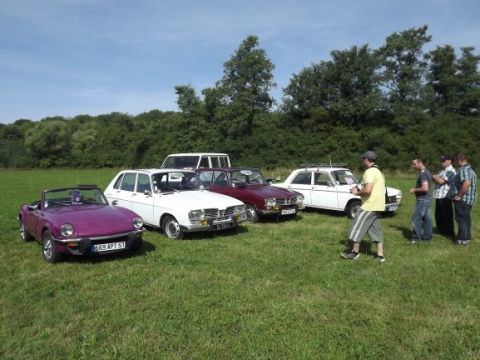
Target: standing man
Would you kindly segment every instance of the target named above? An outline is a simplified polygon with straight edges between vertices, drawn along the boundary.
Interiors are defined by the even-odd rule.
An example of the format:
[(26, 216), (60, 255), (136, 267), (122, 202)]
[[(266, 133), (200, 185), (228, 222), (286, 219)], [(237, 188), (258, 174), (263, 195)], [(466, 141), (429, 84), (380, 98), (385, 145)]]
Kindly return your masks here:
[(468, 162), (468, 157), (464, 154), (459, 154), (457, 157), (457, 161), (460, 168), (458, 174), (456, 175), (454, 203), (455, 205), (455, 215), (458, 227), (457, 245), (468, 245), (471, 239), (471, 210), (476, 198), (477, 175), (471, 166)]
[(433, 187), (432, 184), (432, 177), (430, 173), (426, 168), (423, 159), (418, 157), (412, 160), (412, 167), (418, 171), (418, 176), (415, 188), (410, 189), (410, 193), (416, 196), (416, 203), (412, 218), (412, 236), (411, 243), (414, 244), (419, 240), (430, 241), (432, 238), (432, 223), (430, 210), (432, 202)]
[(439, 174), (432, 176), (435, 183), (434, 196), (436, 204), (435, 209), (436, 228), (439, 233), (453, 240), (454, 238), (454, 231), (453, 208), (452, 200), (454, 195), (454, 184), (456, 172), (452, 164), (453, 160), (451, 156), (447, 155), (442, 155), (441, 160), (442, 170)]
[(383, 238), (380, 221), (381, 212), (385, 211), (385, 179), (382, 173), (376, 165), (377, 155), (372, 151), (368, 151), (362, 155), (362, 165), (366, 169), (362, 179), (361, 184), (356, 186), (351, 189), (351, 194), (361, 196), (362, 200), (362, 205), (352, 222), (349, 233), (349, 240), (353, 243), (351, 251), (347, 252), (342, 252), (341, 255), (344, 259), (351, 260), (359, 258), (360, 242), (367, 233), (373, 242), (375, 242), (377, 250), (377, 260), (381, 262), (385, 262), (383, 242)]

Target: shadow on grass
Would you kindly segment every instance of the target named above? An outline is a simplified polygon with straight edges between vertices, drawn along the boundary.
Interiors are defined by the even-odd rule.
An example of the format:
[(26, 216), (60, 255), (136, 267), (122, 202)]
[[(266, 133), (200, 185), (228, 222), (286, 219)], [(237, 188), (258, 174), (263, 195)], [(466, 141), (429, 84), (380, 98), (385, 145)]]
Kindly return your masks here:
[(184, 238), (180, 240), (168, 239), (166, 235), (165, 236), (160, 228), (146, 227), (148, 231), (153, 232), (165, 237), (167, 239), (173, 241), (183, 241), (208, 240), (212, 240), (220, 238), (225, 238), (233, 236), (236, 236), (240, 234), (248, 233), (248, 229), (244, 226), (241, 225), (236, 228), (216, 231), (208, 231), (190, 232), (184, 234)]
[(317, 214), (328, 215), (333, 217), (342, 218), (347, 218), (347, 217), (346, 213), (342, 211), (338, 211), (323, 209), (312, 208), (308, 207), (303, 210), (302, 211), (306, 213), (313, 213)]
[(64, 255), (60, 262), (69, 263), (89, 263), (93, 264), (108, 261), (112, 261), (123, 260), (139, 256), (143, 256), (150, 252), (155, 250), (155, 246), (147, 241), (143, 240), (141, 248), (137, 250), (128, 250), (120, 252), (106, 254), (102, 254), (96, 255), (90, 254), (81, 256), (71, 255)]
[(402, 236), (407, 240), (411, 240), (412, 238), (412, 233), (411, 229), (404, 226), (398, 225), (390, 225), (389, 227), (401, 232)]
[(292, 221), (299, 221), (303, 219), (303, 217), (299, 214), (295, 214), (297, 215), (289, 215), (285, 216), (275, 215), (264, 215), (260, 216), (258, 223), (280, 223)]

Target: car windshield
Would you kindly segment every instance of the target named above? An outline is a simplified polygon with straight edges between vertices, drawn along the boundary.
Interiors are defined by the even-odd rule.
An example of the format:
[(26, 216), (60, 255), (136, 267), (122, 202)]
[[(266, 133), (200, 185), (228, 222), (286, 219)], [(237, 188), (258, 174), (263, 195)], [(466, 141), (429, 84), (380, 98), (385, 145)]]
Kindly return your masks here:
[(88, 205), (107, 205), (108, 203), (103, 194), (102, 191), (96, 188), (70, 188), (66, 189), (49, 190), (44, 193), (44, 208), (61, 207), (69, 206)]
[(359, 182), (358, 178), (349, 170), (337, 170), (332, 172), (333, 178), (334, 178), (337, 185), (349, 185), (358, 184)]
[(258, 170), (243, 169), (245, 170), (237, 170), (231, 172), (231, 181), (233, 185), (252, 185), (267, 184), (261, 172)]
[(199, 156), (170, 156), (166, 158), (161, 167), (163, 168), (178, 169), (193, 169), (197, 168), (197, 167), (199, 160)]
[(156, 191), (165, 192), (180, 191), (193, 190), (197, 189), (197, 178), (195, 173), (191, 172), (186, 172), (176, 171), (172, 172), (160, 173), (153, 175), (153, 183)]

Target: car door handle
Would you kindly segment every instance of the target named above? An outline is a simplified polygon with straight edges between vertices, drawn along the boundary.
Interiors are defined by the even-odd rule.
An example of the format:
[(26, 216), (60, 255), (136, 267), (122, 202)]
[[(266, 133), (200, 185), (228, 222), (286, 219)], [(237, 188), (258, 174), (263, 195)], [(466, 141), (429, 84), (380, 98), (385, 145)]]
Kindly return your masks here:
[(118, 200), (113, 200), (111, 203), (111, 205), (116, 206), (118, 205)]

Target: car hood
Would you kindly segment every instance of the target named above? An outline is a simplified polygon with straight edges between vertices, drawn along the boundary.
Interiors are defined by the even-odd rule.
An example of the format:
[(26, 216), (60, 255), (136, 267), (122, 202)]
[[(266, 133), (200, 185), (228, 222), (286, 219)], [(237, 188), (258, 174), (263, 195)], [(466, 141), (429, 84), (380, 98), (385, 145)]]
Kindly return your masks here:
[(67, 223), (73, 225), (74, 231), (72, 237), (90, 237), (112, 235), (131, 231), (135, 230), (132, 223), (133, 218), (137, 216), (135, 213), (127, 209), (119, 207), (113, 207), (105, 205), (82, 205), (78, 206), (65, 207), (45, 210), (51, 222), (58, 231), (54, 231), (56, 236), (60, 236), (60, 225)]
[(401, 190), (394, 188), (388, 187), (386, 188), (388, 196), (393, 196), (400, 195), (402, 194)]
[(191, 210), (210, 208), (215, 208), (224, 209), (231, 206), (243, 205), (243, 202), (229, 196), (204, 190), (192, 190), (190, 191), (182, 191), (160, 195), (164, 201), (170, 198), (171, 200), (171, 207), (181, 208)]
[(238, 186), (235, 188), (237, 193), (241, 193), (250, 194), (263, 198), (290, 198), (299, 195), (294, 192), (281, 188), (268, 185), (249, 185), (245, 186)]

